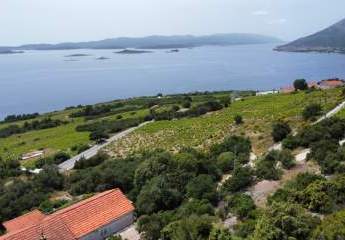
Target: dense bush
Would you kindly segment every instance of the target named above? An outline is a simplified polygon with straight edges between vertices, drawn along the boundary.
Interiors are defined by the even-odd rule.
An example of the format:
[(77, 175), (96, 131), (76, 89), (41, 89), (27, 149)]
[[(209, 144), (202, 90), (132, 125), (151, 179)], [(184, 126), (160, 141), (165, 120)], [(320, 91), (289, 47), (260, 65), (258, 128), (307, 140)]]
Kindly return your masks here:
[(207, 215), (200, 216), (194, 215), (190, 215), (192, 216), (186, 217), (171, 223), (162, 230), (162, 234), (164, 239), (176, 240), (180, 239), (201, 240), (208, 240), (210, 233), (212, 229), (212, 223), (214, 220), (214, 218)]
[(243, 219), (247, 218), (256, 207), (254, 202), (250, 196), (242, 193), (236, 193), (238, 194), (231, 195), (226, 197), (226, 204), (227, 212), (229, 212), (233, 214), (241, 219)]
[(20, 215), (24, 212), (30, 210), (34, 207), (38, 207), (41, 203), (48, 199), (48, 194), (52, 191), (57, 190), (61, 190), (63, 185), (63, 177), (58, 171), (57, 167), (49, 166), (51, 167), (46, 167), (37, 175), (33, 177), (29, 176), (24, 180), (17, 179), (10, 183), (4, 186), (0, 184), (0, 222), (2, 222), (11, 219)]
[(233, 170), (236, 158), (236, 156), (234, 153), (230, 152), (222, 152), (217, 158), (217, 165), (222, 171), (223, 172), (227, 172)]
[(345, 137), (345, 120), (333, 117), (335, 118), (326, 119), (319, 123), (305, 128), (298, 134), (295, 136), (290, 136), (282, 142), (285, 148), (293, 149), (299, 146), (311, 148), (311, 152), (308, 156), (308, 159), (313, 159), (320, 165), (322, 173), (329, 174), (337, 173), (341, 173), (345, 172), (345, 150), (339, 146), (339, 141)]
[(256, 175), (259, 179), (274, 180), (279, 180), (282, 174), (282, 170), (277, 167), (278, 159), (277, 161), (278, 155), (277, 157), (278, 153), (276, 151), (272, 151), (263, 158), (257, 161), (255, 165), (255, 171)]
[(312, 234), (312, 240), (340, 240), (345, 239), (345, 210), (343, 210), (329, 216), (327, 216), (323, 219), (321, 223)]
[(24, 133), (29, 131), (36, 130), (51, 128), (59, 126), (63, 124), (66, 124), (67, 122), (55, 119), (47, 118), (40, 120), (36, 120), (29, 122), (24, 122), (23, 126), (15, 125), (17, 124), (10, 125), (7, 127), (0, 129), (0, 138), (5, 138), (15, 134)]
[(93, 140), (97, 141), (101, 140), (105, 138), (108, 138), (110, 133), (116, 133), (132, 127), (138, 126), (140, 124), (146, 120), (143, 118), (130, 118), (128, 119), (124, 119), (109, 121), (98, 121), (81, 125), (77, 126), (76, 130), (81, 132), (86, 131), (91, 132), (90, 135), (90, 139)]
[(268, 202), (271, 204), (275, 202), (288, 202), (302, 205), (305, 208), (313, 212), (322, 213), (330, 213), (335, 210), (341, 206), (345, 203), (344, 196), (345, 198), (345, 175), (340, 175), (333, 179), (327, 180), (322, 177), (306, 173), (305, 174), (301, 174), (294, 180), (288, 183), (284, 188), (280, 189), (270, 197)]
[(286, 138), (291, 132), (291, 128), (290, 127), (286, 122), (279, 121), (279, 122), (274, 123), (272, 127), (272, 131), (271, 136), (272, 134), (273, 139), (275, 142), (279, 142)]
[[(192, 107), (188, 110), (186, 111), (180, 112), (175, 109), (171, 109), (163, 111), (157, 111), (153, 110), (152, 109), (151, 114), (156, 121), (165, 120), (171, 120), (175, 118), (180, 119), (180, 118), (191, 117), (197, 117), (207, 113), (210, 112), (219, 110), (223, 108), (223, 106), (220, 102), (216, 101), (207, 101), (209, 102), (202, 103)], [(183, 107), (187, 108), (189, 106), (185, 105)]]
[(227, 180), (224, 183), (222, 187), (222, 192), (225, 193), (233, 193), (243, 189), (248, 186), (253, 182), (253, 171), (248, 167), (238, 167), (237, 169), (236, 167), (232, 173), (232, 176)]
[(304, 209), (298, 205), (294, 204), (286, 203), (275, 203), (268, 208), (265, 212), (263, 216), (259, 219), (256, 225), (255, 231), (253, 235), (253, 240), (260, 240), (287, 239), (294, 239), (298, 240), (309, 239), (313, 230), (318, 223), (318, 219), (314, 217)]
[(71, 156), (67, 153), (63, 152), (59, 152), (50, 157), (40, 158), (35, 162), (35, 167), (37, 168), (41, 168), (46, 165), (57, 165), (69, 159), (70, 159)]
[(311, 104), (307, 106), (306, 106), (302, 113), (303, 118), (306, 120), (312, 120), (316, 117), (322, 114), (322, 108), (320, 104)]
[(243, 122), (243, 117), (240, 115), (236, 115), (234, 118), (235, 123), (238, 125), (242, 124)]
[(242, 155), (249, 160), (249, 156), (251, 151), (251, 143), (249, 139), (247, 138), (242, 137), (238, 136), (232, 136), (224, 139), (223, 143), (216, 144), (211, 147), (211, 154), (216, 155), (218, 155), (225, 152), (231, 152), (235, 154), (237, 156)]
[(217, 185), (213, 178), (210, 175), (202, 174), (194, 178), (187, 184), (186, 189), (187, 193), (186, 196), (190, 198), (199, 199), (205, 199), (210, 201), (211, 202), (215, 202), (217, 198), (217, 194), (216, 189)]
[(75, 164), (74, 169), (83, 169), (91, 167), (94, 167), (99, 165), (108, 159), (109, 157), (106, 153), (102, 152), (99, 152), (94, 156), (88, 159), (82, 158), (78, 160)]
[(33, 113), (31, 114), (25, 114), (13, 115), (9, 115), (5, 117), (4, 122), (13, 122), (17, 121), (33, 119), (39, 116), (39, 113)]
[(99, 115), (110, 112), (112, 108), (110, 105), (87, 105), (81, 110), (77, 112), (70, 114), (70, 117), (75, 117), (90, 116), (94, 116)]
[(0, 180), (9, 177), (13, 177), (19, 175), (21, 171), (20, 168), (20, 162), (17, 160), (8, 160), (2, 159), (0, 156)]

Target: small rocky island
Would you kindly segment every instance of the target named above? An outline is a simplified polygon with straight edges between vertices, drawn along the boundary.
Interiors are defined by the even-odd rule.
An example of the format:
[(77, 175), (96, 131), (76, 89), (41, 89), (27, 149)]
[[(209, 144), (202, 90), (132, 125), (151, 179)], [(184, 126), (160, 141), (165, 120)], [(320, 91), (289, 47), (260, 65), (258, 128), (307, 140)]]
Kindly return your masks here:
[(106, 60), (110, 59), (110, 58), (102, 56), (95, 59), (98, 60)]
[(121, 51), (115, 52), (113, 53), (120, 54), (141, 54), (148, 53), (152, 53), (152, 51), (142, 50), (128, 49), (126, 49)]
[(67, 55), (64, 57), (85, 57), (90, 56), (92, 55), (86, 54), (70, 54), (72, 55)]

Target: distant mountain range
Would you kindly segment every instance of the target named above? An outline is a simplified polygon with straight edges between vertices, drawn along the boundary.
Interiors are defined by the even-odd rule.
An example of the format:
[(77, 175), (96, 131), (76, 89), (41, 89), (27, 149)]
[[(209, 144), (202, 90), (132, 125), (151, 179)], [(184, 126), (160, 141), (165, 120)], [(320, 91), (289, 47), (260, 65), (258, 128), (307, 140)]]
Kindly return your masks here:
[(321, 31), (309, 36), (299, 39), (288, 44), (277, 47), (275, 50), (279, 51), (302, 52), (308, 52), (312, 51), (323, 52), (332, 52), (345, 53), (345, 18), (339, 22)]
[(242, 34), (234, 33), (232, 34), (219, 34), (203, 36), (182, 35), (174, 36), (153, 36), (138, 38), (129, 38), (125, 37), (86, 42), (70, 42), (55, 44), (32, 44), (13, 47), (0, 47), (0, 50), (55, 50), (78, 49), (123, 49), (127, 48), (146, 49), (159, 49), (182, 48), (187, 48), (204, 46), (209, 45), (218, 46), (222, 46), (246, 44), (254, 44), (277, 43), (282, 41), (273, 37), (254, 34)]

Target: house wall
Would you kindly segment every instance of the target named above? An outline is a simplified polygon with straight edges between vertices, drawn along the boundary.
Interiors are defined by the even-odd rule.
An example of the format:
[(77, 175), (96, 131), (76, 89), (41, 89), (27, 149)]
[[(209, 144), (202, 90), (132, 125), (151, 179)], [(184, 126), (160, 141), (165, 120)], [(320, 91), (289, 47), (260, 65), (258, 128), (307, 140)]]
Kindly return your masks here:
[(119, 219), (114, 221), (109, 224), (104, 226), (93, 232), (80, 238), (80, 240), (102, 240), (116, 233), (132, 224), (134, 220), (134, 216), (133, 212), (130, 213), (124, 216)]

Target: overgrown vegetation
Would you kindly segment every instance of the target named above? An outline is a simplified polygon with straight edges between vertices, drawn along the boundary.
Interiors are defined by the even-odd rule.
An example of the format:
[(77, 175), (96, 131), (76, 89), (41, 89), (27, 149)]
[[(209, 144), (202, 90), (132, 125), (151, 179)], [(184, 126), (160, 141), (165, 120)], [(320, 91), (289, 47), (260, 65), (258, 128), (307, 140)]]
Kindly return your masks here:
[(25, 114), (13, 115), (9, 115), (5, 117), (4, 122), (9, 123), (7, 122), (12, 122), (26, 120), (33, 119), (39, 116), (39, 113), (33, 113), (31, 114)]
[(43, 129), (52, 128), (59, 126), (63, 124), (67, 124), (66, 122), (59, 120), (54, 120), (50, 118), (46, 118), (42, 120), (36, 120), (29, 122), (24, 122), (23, 126), (15, 125), (17, 124), (10, 125), (7, 127), (0, 129), (0, 138), (4, 138), (8, 137), (12, 135), (26, 132), (30, 131)]
[(308, 159), (314, 160), (320, 165), (322, 173), (326, 174), (341, 173), (345, 173), (345, 151), (343, 146), (339, 146), (339, 141), (345, 137), (345, 120), (338, 118), (332, 118), (330, 119), (326, 119), (316, 125), (310, 126), (303, 129), (296, 136), (287, 138), (283, 142), (283, 146), (286, 148), (294, 149), (300, 146), (301, 147), (310, 148), (311, 150)]

